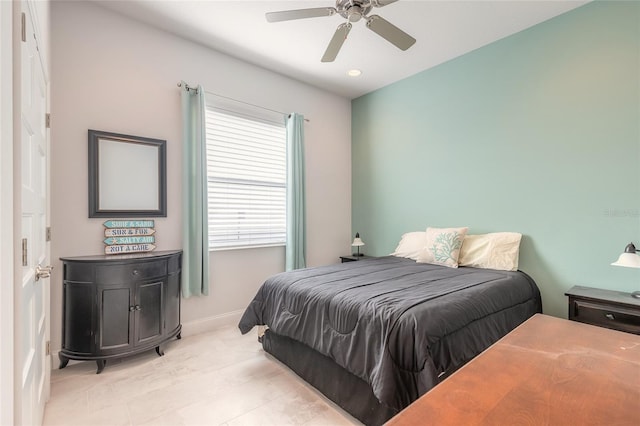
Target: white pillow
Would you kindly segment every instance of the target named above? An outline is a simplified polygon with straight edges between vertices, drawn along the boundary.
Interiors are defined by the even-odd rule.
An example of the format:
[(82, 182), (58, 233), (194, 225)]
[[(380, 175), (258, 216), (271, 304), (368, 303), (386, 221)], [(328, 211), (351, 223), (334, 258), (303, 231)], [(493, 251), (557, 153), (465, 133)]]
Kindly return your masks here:
[(417, 259), (420, 253), (426, 246), (426, 232), (422, 231), (415, 232), (411, 232), (403, 234), (399, 243), (395, 250), (391, 255), (394, 256), (408, 258), (415, 260)]
[(518, 269), (519, 254), (519, 247), (522, 235), (520, 233), (506, 232), (499, 232), (479, 235), (467, 235), (463, 242), (459, 258), (459, 265), (498, 270), (515, 271)]
[(458, 268), (458, 259), (462, 243), (468, 230), (467, 226), (459, 228), (427, 228), (426, 245), (418, 257), (417, 262), (424, 263), (436, 264), (454, 268)]

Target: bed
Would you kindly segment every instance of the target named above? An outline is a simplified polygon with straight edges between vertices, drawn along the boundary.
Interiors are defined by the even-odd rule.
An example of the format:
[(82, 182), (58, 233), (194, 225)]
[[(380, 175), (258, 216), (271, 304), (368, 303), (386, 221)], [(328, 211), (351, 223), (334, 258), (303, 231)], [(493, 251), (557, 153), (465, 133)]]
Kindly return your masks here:
[(247, 308), (238, 324), (243, 335), (257, 326), (266, 326), (267, 330), (261, 338), (263, 348), (344, 409), (365, 424), (382, 424), (442, 380), (541, 309), (540, 293), (534, 281), (523, 272), (494, 270), (469, 267), (454, 268), (424, 263), (401, 257), (388, 256), (332, 265), (298, 270), (275, 275), (265, 282)]

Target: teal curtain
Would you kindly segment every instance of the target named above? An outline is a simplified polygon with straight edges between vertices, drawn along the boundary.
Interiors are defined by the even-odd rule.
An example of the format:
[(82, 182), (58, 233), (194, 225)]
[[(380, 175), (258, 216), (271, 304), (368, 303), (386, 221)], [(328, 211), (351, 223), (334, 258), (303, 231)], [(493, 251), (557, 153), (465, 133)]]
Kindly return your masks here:
[(305, 196), (305, 173), (304, 150), (304, 116), (294, 113), (289, 115), (286, 121), (287, 147), (287, 201), (286, 258), (285, 269), (289, 271), (306, 267), (306, 234), (305, 211), (306, 207)]
[(188, 86), (183, 80), (181, 84), (182, 90), (181, 96), (182, 104), (183, 128), (183, 183), (182, 190), (183, 234), (182, 293), (184, 297), (208, 295), (209, 282), (208, 217), (207, 186), (205, 111), (204, 89), (200, 85), (196, 88)]

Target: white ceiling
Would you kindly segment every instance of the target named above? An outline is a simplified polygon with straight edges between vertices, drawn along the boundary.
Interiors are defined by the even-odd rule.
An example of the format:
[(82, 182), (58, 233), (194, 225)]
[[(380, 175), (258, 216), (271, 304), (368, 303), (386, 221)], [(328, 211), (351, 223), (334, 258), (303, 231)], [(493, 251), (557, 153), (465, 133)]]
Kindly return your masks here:
[[(100, 0), (100, 4), (112, 10), (249, 62), (322, 88), (349, 98), (354, 98), (449, 60), (585, 4), (586, 0), (514, 0), (510, 1), (456, 0), (429, 1), (425, 0), (401, 0), (381, 8), (374, 9), (370, 14), (378, 14), (417, 39), (416, 45), (403, 52), (368, 29), (363, 20), (355, 23), (336, 60), (332, 63), (321, 63), (320, 59), (337, 26), (346, 20), (339, 15), (267, 24), (264, 13), (273, 11), (335, 6), (335, 0), (244, 1), (194, 0), (130, 0), (124, 1)], [(354, 68), (363, 71), (359, 78), (348, 77), (346, 71)]]

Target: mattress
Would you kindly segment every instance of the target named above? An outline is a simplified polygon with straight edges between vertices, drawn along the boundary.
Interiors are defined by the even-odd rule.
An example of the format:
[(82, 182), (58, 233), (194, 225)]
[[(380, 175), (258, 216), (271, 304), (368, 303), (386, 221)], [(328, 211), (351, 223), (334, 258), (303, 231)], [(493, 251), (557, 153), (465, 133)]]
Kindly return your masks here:
[(274, 275), (262, 285), (242, 316), (239, 326), (242, 333), (248, 333), (255, 325), (264, 325), (279, 336), (294, 340), (320, 354), (369, 385), (373, 394), (381, 404), (395, 411), (402, 409), (438, 383), (440, 379), (454, 371), (535, 313), (541, 312), (540, 293), (534, 281), (524, 273), (471, 268), (449, 268), (437, 265), (421, 264), (409, 259), (388, 256), (314, 268), (308, 268)]

